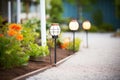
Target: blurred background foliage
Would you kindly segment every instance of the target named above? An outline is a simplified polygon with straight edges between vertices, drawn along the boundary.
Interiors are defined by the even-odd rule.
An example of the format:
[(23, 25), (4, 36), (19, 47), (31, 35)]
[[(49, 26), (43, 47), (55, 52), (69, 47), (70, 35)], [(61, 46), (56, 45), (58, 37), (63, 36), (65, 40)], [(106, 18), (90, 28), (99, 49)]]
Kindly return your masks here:
[[(46, 15), (47, 25), (46, 23), (47, 29), (49, 28), (51, 23), (57, 22), (57, 23), (61, 24), (61, 27), (63, 31), (69, 31), (67, 27), (71, 19), (73, 19), (74, 18), (69, 15), (77, 15), (76, 19), (77, 19), (80, 24), (80, 29), (82, 29), (82, 27), (81, 25), (84, 20), (90, 20), (91, 24), (95, 27), (96, 27), (96, 30), (94, 31), (111, 31), (115, 31), (115, 29), (119, 28), (118, 19), (120, 22), (120, 1), (118, 0), (87, 0), (45, 0), (46, 4)], [(30, 20), (29, 17), (29, 13), (33, 13), (31, 11), (31, 9), (36, 12), (38, 11), (39, 12), (40, 0), (21, 0), (22, 9), (22, 13), (25, 13), (26, 15), (26, 20), (28, 20), (27, 24), (25, 24), (30, 26), (33, 25), (39, 26), (39, 28), (37, 27), (35, 27), (38, 32), (40, 31), (40, 27), (39, 23), (40, 23), (39, 17), (38, 17), (33, 18), (32, 16)], [(102, 7), (101, 3), (106, 5), (106, 7), (107, 7), (109, 3), (112, 7), (111, 6), (108, 10), (111, 10), (111, 13), (108, 13), (107, 11), (107, 9), (104, 13)], [(116, 13), (115, 14), (115, 16), (110, 16), (113, 17), (117, 16), (117, 21), (113, 20), (109, 20), (112, 18), (105, 16), (111, 14)], [(68, 17), (65, 17), (64, 15), (65, 11), (68, 12), (73, 10), (71, 9), (77, 9), (76, 12), (67, 13)], [(13, 1), (15, 6), (13, 6), (13, 11), (16, 11), (16, 6), (14, 3), (16, 2), (17, 1)], [(16, 18), (15, 16), (16, 12), (15, 12), (13, 17), (12, 19)], [(105, 21), (106, 18), (109, 18), (108, 21)], [(70, 6), (70, 8), (66, 8), (66, 6)], [(99, 7), (96, 7), (96, 5), (99, 5)], [(24, 23), (24, 21), (21, 22)], [(113, 22), (115, 23), (113, 24), (112, 22)], [(117, 28), (115, 26), (116, 24)], [(103, 29), (105, 30), (100, 30)], [(3, 0), (2, 2), (4, 2)], [(93, 31), (92, 29), (91, 31)], [(113, 8), (115, 9), (112, 9)], [(106, 15), (105, 13), (106, 12)]]
[(115, 9), (117, 18), (120, 18), (120, 1), (119, 0), (115, 0)]
[[(77, 19), (80, 24), (80, 29), (82, 29), (82, 25), (81, 25), (84, 20), (86, 20), (86, 19), (83, 15), (82, 17), (83, 12), (87, 12), (89, 15), (89, 12), (93, 14), (91, 16), (92, 20), (91, 23), (93, 28), (90, 29), (91, 32), (111, 32), (115, 31), (115, 28), (113, 24), (108, 22), (105, 22), (104, 20), (104, 16), (102, 11), (100, 10), (102, 9), (96, 8), (95, 10), (93, 5), (97, 5), (95, 4), (100, 0), (57, 0), (59, 1), (54, 0), (50, 0), (50, 3), (51, 7), (48, 11), (48, 14), (50, 14), (50, 19), (47, 20), (47, 22), (57, 22), (61, 24), (61, 27), (62, 31), (69, 31), (68, 25), (70, 21), (73, 18), (63, 18), (62, 15), (63, 11), (64, 13), (63, 5), (62, 1), (66, 1), (68, 3), (72, 5), (77, 5), (78, 9), (77, 7), (78, 15), (79, 17)], [(114, 2), (115, 4), (116, 16), (118, 16), (119, 12), (119, 7), (118, 9), (119, 4), (118, 0), (115, 0)]]
[(62, 0), (51, 0), (50, 4), (51, 6), (50, 10), (48, 11), (49, 13), (51, 22), (56, 22), (60, 23), (61, 17), (62, 17), (63, 7), (62, 8), (63, 4), (62, 6)]

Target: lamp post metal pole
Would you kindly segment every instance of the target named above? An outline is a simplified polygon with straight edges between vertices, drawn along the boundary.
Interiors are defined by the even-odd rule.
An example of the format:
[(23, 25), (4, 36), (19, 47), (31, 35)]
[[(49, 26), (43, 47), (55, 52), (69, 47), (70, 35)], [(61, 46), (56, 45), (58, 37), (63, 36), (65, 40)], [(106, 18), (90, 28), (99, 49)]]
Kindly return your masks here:
[(57, 58), (56, 49), (56, 44), (57, 46), (56, 42), (56, 38), (57, 40), (59, 33), (60, 35), (60, 28), (58, 24), (59, 23), (53, 23), (50, 28), (50, 32), (52, 36), (52, 37), (54, 40), (54, 62), (53, 66), (56, 66)]
[(57, 59), (56, 48), (56, 42), (57, 36), (54, 36), (54, 43), (55, 41), (54, 45), (55, 49), (54, 47), (54, 65), (56, 65)]
[(86, 34), (86, 46), (88, 49), (88, 30), (85, 30)]
[(75, 51), (75, 31), (73, 31), (73, 54)]

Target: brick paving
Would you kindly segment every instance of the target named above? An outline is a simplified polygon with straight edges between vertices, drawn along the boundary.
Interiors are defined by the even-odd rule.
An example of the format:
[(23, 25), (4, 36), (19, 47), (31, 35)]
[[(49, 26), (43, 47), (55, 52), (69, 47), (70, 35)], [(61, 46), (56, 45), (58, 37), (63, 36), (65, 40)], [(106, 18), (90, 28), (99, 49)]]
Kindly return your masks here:
[[(83, 33), (76, 33), (76, 37), (78, 37), (82, 39), (83, 41), (81, 45), (80, 51), (75, 54), (69, 59), (62, 64), (56, 67), (54, 67), (38, 74), (30, 77), (26, 78), (26, 80), (120, 80), (120, 38), (111, 37), (112, 33), (106, 33), (102, 34), (98, 33), (89, 33), (89, 48), (85, 48), (85, 34)], [(69, 37), (67, 36), (72, 37), (70, 33), (65, 33), (64, 36)]]

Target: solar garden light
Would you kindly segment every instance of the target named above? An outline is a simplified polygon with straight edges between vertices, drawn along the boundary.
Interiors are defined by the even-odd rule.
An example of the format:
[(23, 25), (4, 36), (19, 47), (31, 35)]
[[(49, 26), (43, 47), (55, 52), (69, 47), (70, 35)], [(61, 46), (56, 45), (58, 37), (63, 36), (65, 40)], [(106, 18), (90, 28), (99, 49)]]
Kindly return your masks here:
[(50, 29), (50, 35), (51, 33), (53, 40), (54, 38), (54, 65), (56, 65), (57, 58), (56, 60), (57, 57), (56, 52), (56, 39), (58, 38), (58, 34), (59, 35), (61, 30), (58, 23), (52, 23)]
[(87, 20), (83, 22), (82, 26), (86, 33), (86, 46), (88, 49), (88, 31), (91, 27), (91, 25), (90, 21)]
[(69, 24), (69, 28), (73, 33), (73, 53), (75, 50), (75, 33), (78, 29), (79, 28), (79, 24), (78, 24), (77, 20), (71, 20)]

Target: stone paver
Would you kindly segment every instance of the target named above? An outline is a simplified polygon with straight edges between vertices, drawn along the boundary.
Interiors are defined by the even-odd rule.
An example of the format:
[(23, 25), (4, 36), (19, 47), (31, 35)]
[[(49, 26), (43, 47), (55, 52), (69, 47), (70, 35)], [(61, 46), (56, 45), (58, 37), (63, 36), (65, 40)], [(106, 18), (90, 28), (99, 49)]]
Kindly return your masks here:
[[(25, 80), (120, 80), (120, 38), (117, 38), (111, 37), (111, 33), (107, 34), (102, 34), (96, 33), (98, 34), (92, 33), (90, 33), (89, 36), (89, 48), (85, 48), (85, 34), (83, 33), (76, 33), (76, 37), (80, 37), (83, 41), (83, 43), (81, 45), (80, 51), (78, 52), (65, 62), (62, 64), (56, 67), (54, 67), (36, 75), (29, 77)], [(65, 36), (70, 36), (71, 38), (71, 34), (67, 33), (63, 35)]]

